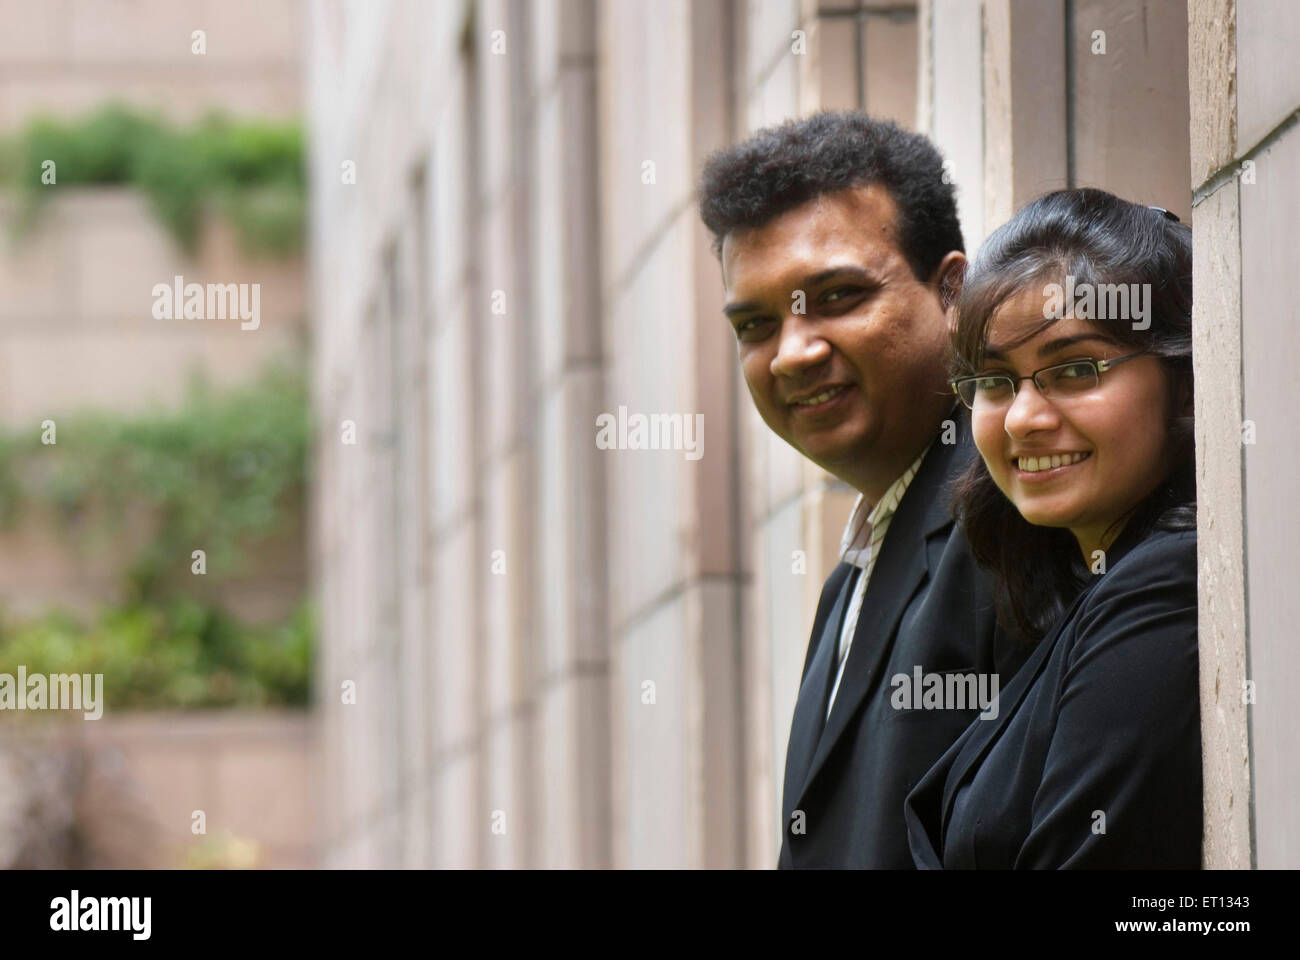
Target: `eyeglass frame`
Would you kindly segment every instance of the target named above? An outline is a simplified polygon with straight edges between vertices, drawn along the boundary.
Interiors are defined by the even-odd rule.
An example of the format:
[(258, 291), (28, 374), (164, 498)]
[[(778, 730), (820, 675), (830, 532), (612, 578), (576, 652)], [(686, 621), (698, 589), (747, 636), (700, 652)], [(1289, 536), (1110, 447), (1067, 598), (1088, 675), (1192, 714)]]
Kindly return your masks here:
[(961, 394), (960, 384), (970, 381), (996, 378), (1009, 380), (1012, 384), (1012, 394), (1009, 402), (1014, 403), (1018, 390), (1019, 384), (1025, 380), (1034, 380), (1036, 386), (1043, 398), (1051, 400), (1050, 396), (1041, 383), (1036, 379), (1039, 375), (1049, 370), (1081, 363), (1089, 363), (1094, 369), (1099, 387), (1101, 375), (1117, 365), (1131, 359), (1151, 353), (1150, 347), (1116, 358), (1097, 360), (1090, 357), (1064, 361), (1046, 366), (1027, 376), (1015, 377), (1008, 374), (976, 374), (955, 378), (949, 381), (950, 386), (966, 408), (974, 411), (974, 403), (968, 403)]

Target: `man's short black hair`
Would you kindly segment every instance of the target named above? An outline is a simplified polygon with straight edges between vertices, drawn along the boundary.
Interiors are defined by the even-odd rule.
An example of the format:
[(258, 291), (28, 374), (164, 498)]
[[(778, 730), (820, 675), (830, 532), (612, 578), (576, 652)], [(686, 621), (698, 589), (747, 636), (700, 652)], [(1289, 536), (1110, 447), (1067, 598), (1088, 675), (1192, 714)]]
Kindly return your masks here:
[(713, 250), (720, 257), (724, 236), (734, 231), (758, 227), (820, 195), (877, 183), (888, 189), (898, 210), (900, 248), (918, 279), (927, 280), (948, 252), (964, 250), (953, 185), (945, 181), (942, 157), (927, 138), (859, 112), (825, 112), (761, 130), (747, 140), (716, 152), (707, 159), (698, 187), (700, 217), (714, 236)]

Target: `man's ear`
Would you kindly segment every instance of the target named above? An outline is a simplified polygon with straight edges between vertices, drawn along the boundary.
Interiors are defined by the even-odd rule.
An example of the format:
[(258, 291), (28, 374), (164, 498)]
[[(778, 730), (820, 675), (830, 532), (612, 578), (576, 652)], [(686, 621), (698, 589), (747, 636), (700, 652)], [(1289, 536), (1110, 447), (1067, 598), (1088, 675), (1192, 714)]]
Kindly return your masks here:
[(950, 251), (940, 262), (935, 269), (930, 282), (935, 285), (938, 291), (942, 308), (948, 315), (950, 326), (954, 318), (951, 311), (960, 292), (968, 261), (961, 251)]

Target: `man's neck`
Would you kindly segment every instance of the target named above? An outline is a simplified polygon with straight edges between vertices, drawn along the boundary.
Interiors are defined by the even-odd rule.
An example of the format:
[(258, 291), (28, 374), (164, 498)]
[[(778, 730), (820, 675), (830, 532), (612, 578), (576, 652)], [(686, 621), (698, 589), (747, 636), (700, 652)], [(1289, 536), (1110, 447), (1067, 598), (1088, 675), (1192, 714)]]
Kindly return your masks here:
[(887, 464), (875, 463), (870, 471), (831, 471), (834, 475), (859, 491), (870, 506), (878, 504), (889, 488), (928, 447), (938, 434), (938, 427), (934, 432), (923, 439), (921, 443), (913, 449), (891, 460)]

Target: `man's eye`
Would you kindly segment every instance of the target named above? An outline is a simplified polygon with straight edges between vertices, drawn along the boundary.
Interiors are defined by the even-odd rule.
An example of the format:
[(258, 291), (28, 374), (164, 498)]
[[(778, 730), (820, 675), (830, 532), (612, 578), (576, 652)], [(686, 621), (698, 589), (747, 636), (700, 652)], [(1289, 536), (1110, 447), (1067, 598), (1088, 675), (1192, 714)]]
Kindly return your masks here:
[(761, 329), (765, 325), (770, 321), (766, 318), (749, 318), (735, 325), (735, 332), (737, 337), (741, 339), (745, 339), (747, 335), (753, 336), (757, 334)]
[(833, 289), (824, 294), (820, 301), (824, 304), (831, 304), (846, 299), (859, 291), (860, 288), (848, 286)]

